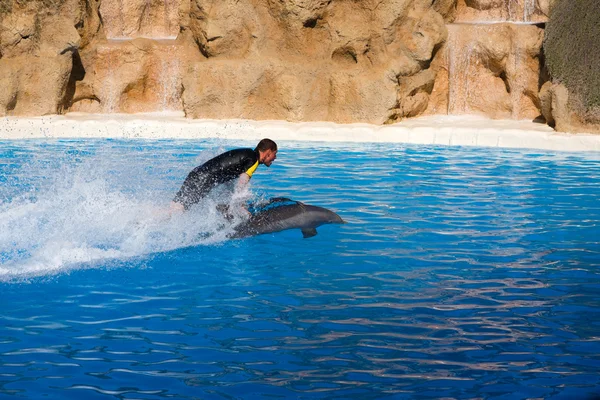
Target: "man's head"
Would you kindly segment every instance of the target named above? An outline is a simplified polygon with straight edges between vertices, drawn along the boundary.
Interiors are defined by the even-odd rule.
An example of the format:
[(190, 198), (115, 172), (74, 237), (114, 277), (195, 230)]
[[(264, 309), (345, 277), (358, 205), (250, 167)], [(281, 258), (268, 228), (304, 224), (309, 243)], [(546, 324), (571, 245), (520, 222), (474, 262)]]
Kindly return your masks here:
[(269, 167), (276, 158), (277, 150), (277, 145), (274, 141), (265, 138), (260, 141), (257, 146), (255, 150), (259, 152), (259, 163), (263, 164)]

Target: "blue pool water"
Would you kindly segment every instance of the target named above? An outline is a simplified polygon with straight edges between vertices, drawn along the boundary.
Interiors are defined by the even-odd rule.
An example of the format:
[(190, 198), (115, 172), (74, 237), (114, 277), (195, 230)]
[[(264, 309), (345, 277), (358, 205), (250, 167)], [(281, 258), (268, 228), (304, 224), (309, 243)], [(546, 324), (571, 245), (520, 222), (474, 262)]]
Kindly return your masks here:
[(349, 224), (321, 226), (316, 237), (304, 240), (298, 230), (228, 241), (222, 217), (212, 209), (212, 199), (187, 215), (168, 217), (162, 212), (191, 168), (221, 151), (252, 142), (193, 141), (0, 141), (0, 398), (61, 399), (222, 399), (307, 398), (338, 399), (592, 399), (600, 391), (600, 155), (453, 147), (280, 143), (278, 159), (269, 170), (263, 166), (256, 173), (246, 200), (282, 196), (338, 211)]

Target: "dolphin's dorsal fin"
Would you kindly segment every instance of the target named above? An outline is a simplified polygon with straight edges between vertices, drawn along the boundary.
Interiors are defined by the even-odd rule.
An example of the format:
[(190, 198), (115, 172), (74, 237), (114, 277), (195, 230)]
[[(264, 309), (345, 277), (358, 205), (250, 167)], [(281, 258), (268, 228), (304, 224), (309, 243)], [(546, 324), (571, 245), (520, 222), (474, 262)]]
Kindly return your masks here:
[(274, 197), (269, 200), (268, 203), (269, 204), (280, 202), (289, 202), (298, 203), (295, 201), (285, 197)]
[(317, 235), (317, 232), (316, 228), (304, 228), (300, 230), (302, 233), (304, 238), (309, 238)]

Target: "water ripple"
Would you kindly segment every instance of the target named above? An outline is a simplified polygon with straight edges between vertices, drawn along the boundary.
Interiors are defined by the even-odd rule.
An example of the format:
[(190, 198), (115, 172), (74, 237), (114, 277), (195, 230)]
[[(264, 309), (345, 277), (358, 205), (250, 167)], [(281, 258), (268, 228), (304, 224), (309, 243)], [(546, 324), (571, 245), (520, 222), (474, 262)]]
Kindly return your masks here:
[[(173, 141), (95, 141), (25, 142), (6, 142), (0, 149), (5, 185), (0, 186), (0, 229), (7, 226), (12, 234), (0, 233), (0, 391), (0, 396), (63, 398), (68, 388), (72, 396), (124, 399), (273, 398), (515, 399), (592, 397), (600, 386), (600, 323), (597, 317), (600, 307), (600, 206), (600, 164), (595, 156), (520, 151), (373, 145), (365, 149), (341, 144), (313, 147), (304, 143), (285, 143), (276, 164), (252, 178), (255, 196), (285, 196), (335, 209), (349, 224), (320, 227), (318, 237), (303, 240), (298, 232), (289, 231), (242, 240), (196, 243), (186, 233), (204, 225), (185, 220), (163, 232), (148, 219), (138, 227), (128, 209), (155, 206), (167, 202), (189, 168), (230, 144), (221, 142)], [(91, 180), (75, 181), (91, 165), (96, 166)], [(212, 216), (190, 215), (204, 224)]]

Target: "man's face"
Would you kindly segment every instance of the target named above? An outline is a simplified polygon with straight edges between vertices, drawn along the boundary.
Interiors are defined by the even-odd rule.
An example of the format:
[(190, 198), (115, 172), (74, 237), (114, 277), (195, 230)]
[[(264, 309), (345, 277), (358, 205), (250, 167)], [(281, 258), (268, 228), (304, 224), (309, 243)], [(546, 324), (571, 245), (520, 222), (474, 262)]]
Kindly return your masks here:
[(264, 152), (263, 151), (262, 163), (268, 167), (269, 167), (276, 158), (277, 151), (276, 150), (274, 151), (269, 149)]

